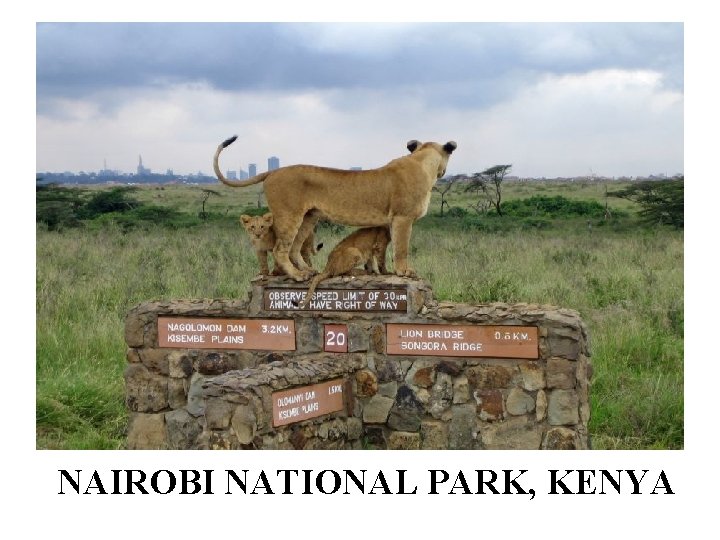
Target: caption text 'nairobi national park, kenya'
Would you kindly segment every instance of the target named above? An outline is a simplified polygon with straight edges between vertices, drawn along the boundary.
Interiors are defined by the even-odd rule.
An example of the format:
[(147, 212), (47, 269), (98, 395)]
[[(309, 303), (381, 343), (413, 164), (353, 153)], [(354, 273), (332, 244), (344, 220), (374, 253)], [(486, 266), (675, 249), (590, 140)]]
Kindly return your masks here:
[(99, 183), (75, 186), (37, 177), (37, 447), (72, 449), (632, 449), (683, 448), (683, 178), (611, 179), (594, 177), (548, 180), (511, 177), (511, 165), (496, 165), (480, 172), (446, 176), (447, 163), (459, 144), (410, 141), (404, 154), (375, 170), (342, 170), (306, 165), (281, 167), (241, 181), (222, 173), (219, 159), (234, 137), (216, 147), (213, 181), (141, 182), (134, 186)]

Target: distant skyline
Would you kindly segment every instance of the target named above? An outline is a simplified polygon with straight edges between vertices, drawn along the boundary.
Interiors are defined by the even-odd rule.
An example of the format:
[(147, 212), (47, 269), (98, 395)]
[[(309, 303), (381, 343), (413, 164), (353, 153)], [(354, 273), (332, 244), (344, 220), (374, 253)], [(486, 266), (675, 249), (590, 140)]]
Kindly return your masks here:
[(212, 174), (211, 161), (216, 145), (235, 133), (240, 137), (220, 158), (223, 170), (237, 169), (239, 163), (261, 163), (274, 154), (283, 164), (308, 163), (341, 168), (374, 168), (405, 154), (407, 140), (457, 141), (458, 149), (449, 162), (448, 174), (476, 172), (496, 164), (512, 163), (512, 174), (523, 177), (624, 176), (684, 173), (684, 56), (682, 23), (147, 23), (39, 23), (37, 29), (36, 171), (99, 171), (105, 159), (110, 169), (134, 171), (139, 153), (151, 170)]

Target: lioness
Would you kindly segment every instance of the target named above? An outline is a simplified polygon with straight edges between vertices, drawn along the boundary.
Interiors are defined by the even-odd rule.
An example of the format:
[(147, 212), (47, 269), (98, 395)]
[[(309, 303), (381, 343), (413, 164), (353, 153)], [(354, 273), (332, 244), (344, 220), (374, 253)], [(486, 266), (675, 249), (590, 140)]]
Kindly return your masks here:
[(389, 226), (393, 242), (395, 271), (398, 276), (416, 276), (408, 263), (409, 242), (414, 221), (426, 214), (433, 186), (445, 173), (449, 156), (458, 146), (453, 140), (443, 145), (432, 142), (421, 143), (415, 139), (406, 144), (411, 154), (396, 159), (377, 169), (358, 171), (348, 171), (308, 165), (293, 165), (266, 172), (244, 181), (231, 181), (224, 177), (219, 166), (219, 154), (236, 140), (237, 135), (221, 143), (216, 150), (213, 163), (216, 175), (221, 182), (231, 187), (243, 187), (263, 182), (267, 203), (274, 216), (274, 225), (277, 241), (273, 252), (275, 260), (289, 276), (299, 282), (309, 278), (313, 271), (300, 257), (301, 246), (320, 218), (342, 224), (362, 227)]
[(315, 276), (311, 281), (306, 295), (300, 306), (303, 309), (308, 305), (318, 284), (325, 279), (350, 273), (356, 266), (365, 265), (366, 271), (376, 273), (386, 273), (385, 262), (386, 249), (390, 241), (390, 234), (387, 227), (372, 227), (358, 229), (338, 243), (328, 256), (327, 263), (323, 271)]
[[(261, 275), (265, 276), (270, 275), (268, 260), (268, 253), (273, 251), (276, 241), (276, 236), (273, 227), (273, 214), (269, 212), (261, 216), (252, 216), (244, 214), (240, 216), (240, 221), (246, 231), (255, 250), (260, 266)], [(314, 241), (314, 234), (311, 232), (301, 248), (301, 255), (307, 265), (311, 265), (311, 256), (315, 254), (322, 246), (322, 242), (315, 248)], [(279, 265), (275, 264), (271, 275), (283, 275), (284, 273)]]

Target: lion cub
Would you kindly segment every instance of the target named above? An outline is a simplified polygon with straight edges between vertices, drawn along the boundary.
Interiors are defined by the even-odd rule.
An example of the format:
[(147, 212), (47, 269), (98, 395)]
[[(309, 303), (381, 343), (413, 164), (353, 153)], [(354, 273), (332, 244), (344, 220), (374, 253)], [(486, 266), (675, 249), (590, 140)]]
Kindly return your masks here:
[[(273, 226), (273, 217), (272, 213), (267, 213), (261, 216), (241, 215), (240, 220), (248, 235), (255, 251), (260, 265), (261, 275), (265, 276), (269, 275), (283, 275), (284, 273), (278, 265), (274, 263), (274, 268), (271, 274), (269, 270), (268, 257), (268, 253), (272, 252), (274, 248), (276, 240), (276, 236)], [(306, 263), (311, 266), (311, 256), (316, 254), (318, 250), (322, 247), (322, 243), (317, 245), (317, 249), (314, 245), (314, 234), (311, 233), (303, 244), (301, 250), (301, 254)]]
[(340, 241), (330, 253), (324, 270), (311, 280), (306, 296), (300, 306), (301, 310), (306, 308), (309, 303), (318, 284), (325, 279), (351, 273), (356, 266), (364, 265), (366, 271), (378, 274), (387, 272), (385, 261), (387, 247), (390, 241), (390, 233), (388, 227), (369, 227), (359, 229)]

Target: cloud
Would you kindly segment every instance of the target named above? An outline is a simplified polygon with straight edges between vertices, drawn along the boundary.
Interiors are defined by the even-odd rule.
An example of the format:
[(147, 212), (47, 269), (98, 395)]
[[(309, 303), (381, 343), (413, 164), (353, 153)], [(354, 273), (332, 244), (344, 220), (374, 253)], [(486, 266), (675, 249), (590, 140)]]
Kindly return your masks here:
[(681, 24), (505, 24), (474, 23), (444, 24), (231, 24), (86, 23), (37, 25), (37, 167), (41, 170), (96, 170), (105, 157), (110, 167), (133, 171), (139, 153), (154, 170), (172, 168), (179, 172), (207, 171), (216, 143), (237, 132), (241, 140), (224, 154), (228, 167), (255, 161), (262, 168), (269, 154), (279, 155), (282, 163), (314, 163), (337, 167), (376, 167), (404, 153), (407, 139), (457, 141), (460, 147), (450, 162), (450, 172), (473, 172), (498, 163), (513, 163), (516, 175), (584, 175), (590, 167), (599, 174), (646, 174), (667, 166), (671, 174), (682, 168), (683, 29)]
[(499, 88), (507, 93), (520, 79), (531, 80), (544, 73), (568, 73), (615, 67), (625, 69), (651, 68), (661, 70), (668, 66), (676, 76), (678, 65), (682, 67), (682, 25), (521, 24), (460, 23), (378, 24), (352, 23), (337, 24), (179, 23), (84, 23), (78, 24), (38, 24), (37, 41), (38, 88), (41, 98), (55, 94), (89, 94), (111, 87), (148, 87), (167, 84), (202, 82), (223, 91), (402, 87), (423, 85), (441, 90), (446, 99), (453, 99), (453, 88), (461, 99), (467, 93), (462, 87), (472, 87), (480, 100), (489, 95), (494, 102), (501, 94), (481, 89)]

